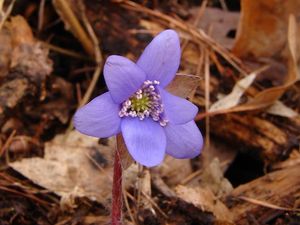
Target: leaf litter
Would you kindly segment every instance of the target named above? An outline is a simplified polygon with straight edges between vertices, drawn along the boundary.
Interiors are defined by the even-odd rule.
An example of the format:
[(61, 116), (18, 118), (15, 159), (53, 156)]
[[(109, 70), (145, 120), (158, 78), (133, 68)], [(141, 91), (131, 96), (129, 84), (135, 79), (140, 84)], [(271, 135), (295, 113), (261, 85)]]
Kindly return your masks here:
[[(200, 110), (199, 118), (210, 117), (208, 125), (211, 144), (205, 148), (202, 156), (193, 160), (177, 160), (167, 157), (161, 166), (148, 171), (136, 165), (126, 153), (123, 167), (125, 171), (124, 197), (125, 201), (124, 220), (126, 224), (289, 224), (297, 218), (296, 209), (300, 207), (297, 200), (299, 183), (296, 179), (299, 162), (299, 109), (297, 89), (299, 77), (296, 33), (299, 29), (299, 24), (290, 13), (295, 13), (297, 19), (298, 6), (296, 1), (284, 3), (282, 11), (276, 11), (278, 5), (273, 1), (260, 2), (242, 1), (241, 13), (216, 9), (212, 2), (204, 2), (201, 8), (188, 1), (193, 7), (178, 3), (150, 3), (142, 5), (132, 1), (116, 1), (101, 5), (95, 1), (88, 2), (63, 5), (62, 1), (55, 1), (55, 9), (59, 15), (53, 14), (54, 7), (46, 2), (43, 21), (38, 37), (53, 44), (40, 45), (31, 34), (31, 29), (35, 31), (29, 6), (22, 20), (9, 17), (2, 28), (0, 38), (6, 45), (1, 46), (0, 95), (2, 90), (12, 90), (3, 105), (6, 110), (0, 120), (4, 121), (1, 137), (2, 164), (0, 188), (1, 194), (0, 217), (3, 222), (15, 220), (17, 224), (106, 224), (109, 220), (109, 203), (111, 199), (112, 157), (115, 146), (115, 139), (99, 140), (81, 135), (65, 127), (83, 96), (94, 96), (105, 91), (102, 82), (96, 82), (101, 74), (101, 58), (111, 54), (126, 54), (134, 59), (152, 36), (167, 27), (178, 30), (184, 43), (183, 53), (184, 58), (175, 81), (168, 88), (171, 92), (183, 97), (188, 97), (198, 105)], [(276, 87), (265, 82), (264, 77), (268, 70), (261, 73), (257, 68), (263, 68), (267, 63), (260, 57), (268, 57), (287, 68), (287, 73), (277, 71), (282, 78)], [(31, 89), (22, 89), (23, 84), (15, 75), (15, 67), (26, 77), (40, 78), (43, 82), (36, 80), (32, 87), (37, 101), (27, 101)], [(234, 170), (239, 171), (246, 177), (253, 177), (239, 187), (231, 186), (237, 182), (227, 175), (237, 163), (242, 163)], [(19, 196), (23, 196), (17, 205), (23, 207), (15, 217), (4, 210), (9, 207)], [(57, 30), (52, 18), (61, 19), (76, 37), (71, 37), (66, 31)], [(94, 57), (96, 63), (69, 55), (59, 54), (66, 48), (87, 58)], [(22, 25), (14, 27), (14, 31), (26, 34), (13, 36), (6, 29), (6, 25), (15, 21)], [(256, 174), (255, 161), (260, 160), (264, 163), (266, 175)], [(37, 222), (28, 209), (28, 204), (33, 205), (40, 221), (52, 222)], [(209, 92), (209, 110), (205, 112), (204, 92)], [(205, 86), (203, 76), (205, 68), (208, 69), (210, 83)], [(255, 68), (246, 63), (248, 59), (259, 62)], [(237, 36), (233, 43), (233, 38), (228, 38), (228, 31), (232, 35), (237, 29)], [(242, 165), (250, 164), (252, 172), (244, 171)], [(252, 20), (259, 11), (261, 24)], [(7, 110), (8, 103), (13, 96), (15, 104)], [(39, 203), (50, 210), (48, 214), (41, 210)], [(100, 46), (96, 58), (93, 47)], [(27, 108), (26, 116), (17, 111)], [(34, 11), (38, 8), (39, 3), (32, 3)], [(51, 50), (50, 56), (54, 64), (49, 59), (47, 45)], [(244, 162), (240, 159), (245, 154), (248, 158)], [(233, 45), (233, 55), (227, 48)], [(204, 60), (204, 51), (210, 60)], [(124, 35), (120, 44), (120, 32)], [(30, 27), (21, 20), (30, 22)], [(10, 171), (9, 166), (19, 173)], [(203, 121), (198, 124), (203, 128)], [(20, 7), (16, 1), (16, 9)], [(77, 95), (77, 102), (73, 94)]]
[[(61, 196), (64, 202), (71, 202), (70, 199), (78, 197), (87, 197), (93, 201), (97, 201), (107, 206), (111, 198), (112, 175), (112, 154), (116, 145), (114, 138), (108, 139), (105, 145), (99, 143), (97, 138), (89, 137), (87, 138), (83, 135), (74, 131), (66, 135), (58, 135), (50, 142), (45, 143), (45, 154), (43, 158), (37, 157), (27, 158), (10, 163), (9, 166), (28, 178), (38, 185), (43, 187)], [(130, 174), (125, 174), (127, 186), (131, 183), (137, 173), (137, 169), (129, 169)]]

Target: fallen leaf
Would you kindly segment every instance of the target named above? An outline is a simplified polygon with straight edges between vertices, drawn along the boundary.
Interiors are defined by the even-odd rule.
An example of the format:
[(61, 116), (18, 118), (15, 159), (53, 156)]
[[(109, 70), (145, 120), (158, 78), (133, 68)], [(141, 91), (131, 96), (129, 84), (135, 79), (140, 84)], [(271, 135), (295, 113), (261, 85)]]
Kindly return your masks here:
[(200, 78), (197, 76), (193, 75), (177, 74), (171, 83), (167, 86), (166, 90), (175, 95), (183, 98), (187, 98), (191, 93), (193, 93), (199, 84), (200, 82)]
[(247, 103), (240, 105), (227, 109), (220, 109), (220, 110), (207, 113), (197, 116), (197, 119), (200, 119), (206, 115), (210, 114), (214, 115), (219, 114), (235, 112), (249, 111), (254, 110), (263, 109), (268, 107), (275, 103), (284, 93), (286, 89), (293, 85), (295, 82), (299, 80), (299, 74), (297, 64), (298, 58), (296, 48), (296, 42), (297, 44), (296, 37), (297, 39), (296, 30), (296, 19), (292, 14), (289, 19), (288, 38), (289, 55), (288, 60), (288, 73), (284, 82), (282, 85), (266, 89), (260, 92), (247, 102)]
[(224, 177), (220, 162), (218, 158), (214, 158), (209, 164), (204, 167), (202, 171), (184, 186), (180, 184), (175, 187), (176, 195), (184, 201), (191, 203), (203, 211), (207, 211), (211, 212), (220, 220), (231, 221), (231, 216), (230, 212), (226, 206), (218, 199), (225, 196), (233, 190), (233, 188), (229, 181)]
[(218, 220), (222, 220), (230, 222), (232, 221), (232, 216), (230, 210), (219, 200), (217, 198), (213, 193), (212, 191), (206, 188), (198, 187), (193, 187), (193, 188), (180, 185), (175, 188), (176, 195), (184, 201), (190, 203), (199, 208), (203, 211), (207, 211), (211, 212), (215, 215)]
[(236, 83), (231, 93), (222, 98), (218, 101), (211, 105), (209, 112), (213, 112), (215, 111), (227, 109), (231, 108), (239, 104), (240, 99), (249, 86), (252, 84), (255, 79), (257, 75), (257, 74), (255, 71), (247, 76)]
[(108, 146), (98, 144), (98, 139), (82, 135), (75, 131), (73, 131), (67, 137), (64, 135), (59, 135), (52, 141), (45, 144), (45, 153), (44, 158), (35, 157), (22, 159), (23, 160), (10, 163), (10, 166), (17, 171), (30, 179), (35, 183), (63, 197), (64, 200), (76, 197), (82, 197), (84, 196), (97, 201), (105, 205), (109, 201), (111, 193), (112, 175), (112, 147), (115, 143), (114, 139), (110, 139)]
[(220, 168), (223, 174), (225, 173), (225, 172), (236, 158), (238, 151), (238, 149), (228, 145), (224, 143), (217, 138), (215, 137), (211, 137), (209, 147), (207, 144), (202, 151), (201, 155), (202, 161), (202, 168), (204, 168), (208, 165), (212, 163), (215, 158), (219, 159)]
[[(111, 201), (113, 162), (113, 154), (116, 144), (115, 137), (107, 139), (104, 144), (99, 144), (99, 139), (97, 138), (86, 136), (75, 130), (67, 134), (57, 135), (52, 141), (45, 143), (45, 153), (44, 158), (37, 157), (31, 158), (27, 158), (9, 164), (12, 168), (28, 178), (37, 184), (57, 194), (62, 197), (61, 202), (62, 208), (73, 208), (77, 205), (72, 205), (75, 197), (87, 197), (93, 201), (97, 201), (105, 205)], [(136, 164), (132, 164), (128, 169), (124, 170), (124, 187), (126, 188), (136, 180), (138, 173)]]
[(11, 35), (6, 29), (2, 29), (0, 33), (0, 40), (1, 44), (0, 49), (1, 54), (0, 57), (0, 78), (3, 78), (7, 74), (9, 70), (9, 66), (11, 58), (12, 51), (13, 45), (12, 47)]
[(229, 181), (224, 177), (221, 167), (219, 159), (215, 158), (209, 164), (205, 166), (199, 175), (195, 177), (184, 186), (182, 185), (177, 185), (175, 189), (176, 195), (184, 201), (190, 203), (199, 208), (203, 211), (208, 211), (213, 213), (218, 220), (232, 222), (232, 216), (230, 210), (218, 199), (232, 192), (233, 188)]
[(300, 115), (295, 111), (287, 106), (281, 102), (280, 101), (276, 101), (274, 104), (267, 109), (267, 113), (274, 115), (290, 118), (292, 118)]
[[(217, 41), (219, 43), (223, 46), (227, 48), (232, 48), (234, 43), (234, 37), (230, 37), (230, 33), (234, 33), (237, 28), (240, 16), (240, 12), (225, 11), (221, 9), (207, 7), (204, 11), (203, 15), (199, 21), (199, 23), (198, 27), (203, 28), (201, 29), (208, 30), (210, 26), (212, 28), (210, 33), (210, 37)], [(197, 16), (197, 13), (199, 13), (199, 7), (195, 8), (193, 8), (190, 10), (193, 15)]]
[[(237, 33), (235, 45), (232, 50), (238, 57), (281, 57), (288, 58), (287, 54), (288, 50), (286, 33), (287, 33), (288, 28), (287, 24), (289, 19), (289, 14), (294, 14), (297, 19), (300, 15), (300, 2), (297, 0), (284, 1), (272, 0), (257, 1), (249, 0), (243, 0), (241, 3), (241, 17)], [(299, 42), (295, 50), (300, 51)], [(295, 27), (300, 32), (300, 27), (299, 25)]]
[(283, 85), (267, 89), (259, 93), (251, 100), (247, 103), (243, 105), (235, 107), (232, 111), (242, 111), (258, 109), (264, 108), (269, 106), (273, 104), (282, 96), (286, 89), (295, 83), (299, 78), (298, 68), (297, 65), (298, 57), (296, 53), (297, 51), (297, 42), (296, 40), (297, 36), (296, 32), (297, 26), (295, 17), (292, 14), (289, 18), (288, 31), (288, 47), (289, 51), (288, 64), (288, 73), (285, 81)]
[(233, 188), (231, 184), (224, 176), (219, 159), (218, 158), (214, 158), (209, 165), (205, 168), (204, 169), (202, 173), (199, 177), (200, 183), (203, 187), (209, 187), (212, 192), (218, 197), (223, 196), (229, 193), (233, 190)]
[(188, 176), (192, 173), (192, 169), (191, 164), (189, 159), (176, 159), (170, 156), (166, 155), (165, 160), (164, 158), (164, 163), (152, 169), (153, 172), (159, 174), (170, 187), (175, 186), (180, 183), (181, 183), (183, 176), (184, 178)]
[(12, 42), (13, 49), (10, 64), (10, 69), (21, 71), (22, 73), (33, 77), (30, 79), (39, 81), (44, 79), (48, 75), (52, 72), (52, 61), (48, 57), (48, 49), (44, 48), (41, 43), (36, 40), (33, 36), (30, 26), (24, 18), (20, 16), (10, 18), (10, 22), (5, 23), (5, 27), (10, 33), (12, 38), (11, 42)]

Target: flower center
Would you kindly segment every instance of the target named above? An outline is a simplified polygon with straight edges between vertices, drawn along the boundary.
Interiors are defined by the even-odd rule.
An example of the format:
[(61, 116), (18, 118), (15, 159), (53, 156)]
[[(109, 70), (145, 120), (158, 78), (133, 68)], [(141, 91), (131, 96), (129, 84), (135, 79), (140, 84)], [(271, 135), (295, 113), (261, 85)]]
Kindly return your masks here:
[(134, 96), (130, 98), (131, 103), (131, 107), (134, 111), (139, 112), (143, 112), (149, 109), (150, 105), (150, 100), (148, 96), (142, 94), (141, 97), (142, 98), (137, 98), (137, 96)]
[(143, 83), (142, 87), (135, 92), (129, 99), (122, 103), (122, 106), (118, 116), (123, 117), (137, 117), (141, 120), (144, 120), (146, 118), (151, 117), (154, 121), (159, 122), (161, 126), (166, 126), (168, 121), (168, 120), (164, 119), (164, 110), (163, 105), (161, 101), (161, 97), (157, 89), (158, 84), (159, 86), (159, 81), (150, 81), (148, 80)]

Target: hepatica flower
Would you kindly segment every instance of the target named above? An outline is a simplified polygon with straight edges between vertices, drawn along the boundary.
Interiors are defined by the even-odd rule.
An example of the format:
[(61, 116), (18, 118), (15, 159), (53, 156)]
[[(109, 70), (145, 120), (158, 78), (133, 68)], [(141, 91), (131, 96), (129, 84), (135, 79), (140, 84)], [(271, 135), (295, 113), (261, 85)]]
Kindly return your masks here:
[(193, 120), (198, 111), (197, 107), (185, 99), (172, 95), (164, 89), (172, 80), (175, 76), (179, 66), (181, 53), (179, 38), (176, 32), (172, 30), (165, 30), (155, 37), (152, 41), (146, 48), (136, 63), (135, 63), (124, 57), (115, 55), (108, 57), (104, 67), (104, 77), (109, 91), (95, 98), (77, 111), (74, 117), (75, 128), (82, 133), (91, 136), (102, 138), (113, 136), (121, 132), (129, 152), (134, 159), (141, 164), (150, 167), (160, 164), (163, 160), (166, 153), (176, 158), (193, 158), (199, 154), (203, 144), (203, 138), (198, 128)]

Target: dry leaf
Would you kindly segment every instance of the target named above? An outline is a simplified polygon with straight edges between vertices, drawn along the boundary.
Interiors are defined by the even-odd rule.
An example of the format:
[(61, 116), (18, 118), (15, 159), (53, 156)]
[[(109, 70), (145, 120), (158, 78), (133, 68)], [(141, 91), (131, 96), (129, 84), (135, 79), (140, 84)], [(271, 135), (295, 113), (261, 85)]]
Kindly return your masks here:
[[(238, 25), (240, 14), (239, 12), (223, 11), (225, 10), (220, 9), (207, 7), (204, 11), (203, 15), (199, 21), (199, 27), (205, 30), (208, 30), (210, 26), (212, 28), (210, 33), (210, 37), (215, 40), (223, 46), (227, 48), (231, 48), (233, 45), (234, 40), (233, 37), (229, 38), (229, 33), (235, 31)], [(199, 7), (190, 9), (195, 18), (199, 12)]]
[(203, 211), (208, 211), (213, 213), (217, 219), (230, 222), (232, 221), (232, 216), (229, 210), (218, 198), (226, 195), (231, 192), (233, 188), (228, 180), (224, 177), (219, 160), (215, 157), (210, 164), (206, 166), (200, 174), (187, 184), (189, 186), (178, 185), (175, 189), (176, 195), (184, 201), (190, 203), (199, 208)]
[(210, 190), (206, 188), (196, 187), (193, 188), (180, 185), (175, 188), (176, 195), (184, 201), (190, 203), (199, 208), (203, 211), (207, 211), (211, 212), (215, 215), (218, 220), (222, 220), (230, 222), (232, 221), (232, 217), (231, 213), (227, 207), (219, 200), (216, 197)]
[(48, 50), (42, 47), (40, 43), (34, 38), (32, 31), (29, 25), (25, 19), (21, 16), (15, 16), (6, 21), (0, 32), (0, 37), (1, 45), (0, 49), (1, 53), (0, 62), (0, 77), (5, 77), (10, 70), (15, 70), (20, 71), (24, 74), (28, 75), (29, 78), (33, 77), (33, 80), (42, 80), (46, 78), (44, 77), (52, 72), (52, 63), (48, 56)]
[(264, 108), (271, 105), (281, 97), (287, 88), (294, 84), (299, 78), (297, 63), (298, 59), (296, 52), (297, 47), (296, 44), (296, 36), (297, 38), (296, 32), (297, 26), (295, 17), (291, 15), (289, 19), (288, 38), (288, 47), (289, 51), (288, 64), (288, 73), (285, 81), (283, 85), (267, 89), (257, 94), (254, 98), (244, 105), (238, 106), (233, 111), (242, 111), (258, 109)]
[(189, 75), (180, 74), (176, 75), (172, 82), (167, 86), (166, 90), (175, 95), (183, 98), (187, 98), (191, 93), (193, 93), (199, 84), (200, 83), (200, 79), (199, 77), (194, 75)]
[(240, 99), (248, 87), (252, 84), (255, 79), (257, 75), (257, 74), (255, 71), (247, 76), (236, 83), (233, 89), (230, 94), (227, 95), (218, 101), (211, 105), (209, 111), (212, 112), (231, 108), (239, 104)]
[(189, 176), (192, 172), (191, 164), (189, 159), (176, 159), (168, 155), (167, 154), (164, 160), (164, 163), (152, 169), (154, 173), (160, 174), (161, 177), (164, 178), (165, 182), (170, 186), (174, 186), (182, 182), (182, 178), (185, 177)]
[[(68, 208), (77, 207), (72, 204), (74, 198), (79, 197), (86, 197), (99, 202), (105, 205), (109, 202), (111, 197), (112, 179), (113, 168), (112, 167), (112, 159), (116, 144), (115, 138), (109, 138), (105, 144), (99, 144), (98, 138), (91, 137), (83, 135), (76, 131), (73, 131), (66, 135), (59, 135), (53, 140), (45, 144), (45, 154), (44, 158), (37, 157), (24, 159), (11, 163), (10, 166), (17, 171), (30, 179), (35, 183), (49, 190), (54, 192), (62, 197), (62, 203), (63, 207)], [(126, 188), (136, 180), (138, 172), (135, 163), (124, 172), (124, 187)]]
[(75, 131), (70, 133), (66, 140), (64, 135), (58, 136), (52, 141), (45, 144), (45, 154), (44, 158), (38, 158), (40, 157), (21, 159), (23, 160), (11, 163), (10, 166), (20, 173), (32, 180), (35, 183), (50, 190), (63, 197), (64, 200), (75, 197), (79, 197), (86, 196), (92, 200), (96, 200), (104, 204), (106, 204), (109, 199), (111, 194), (112, 174), (112, 146), (115, 146), (114, 141), (109, 139), (109, 146), (99, 145), (97, 138), (87, 137)]
[(279, 101), (276, 101), (273, 105), (268, 108), (267, 113), (274, 115), (285, 117), (292, 118), (300, 115), (297, 112), (290, 108), (286, 106), (286, 105)]
[(0, 58), (0, 78), (3, 78), (7, 74), (9, 70), (9, 66), (11, 58), (11, 53), (13, 48), (11, 39), (11, 35), (9, 31), (5, 29), (2, 29), (0, 33), (0, 43), (1, 41), (0, 50), (1, 53)]
[(219, 159), (220, 164), (219, 162), (223, 175), (225, 172), (235, 159), (237, 155), (238, 151), (238, 149), (231, 146), (225, 143), (214, 137), (210, 138), (210, 142), (209, 146), (206, 145), (202, 151), (201, 155), (202, 161), (202, 168), (204, 168), (208, 165), (212, 163), (215, 158)]
[[(284, 58), (287, 58), (288, 47), (286, 46), (287, 40), (286, 36), (288, 19), (290, 14), (294, 14), (297, 19), (300, 15), (300, 1), (296, 0), (283, 1), (273, 0), (256, 1), (250, 0), (243, 0), (241, 3), (241, 18), (237, 34), (235, 46), (233, 48), (233, 52), (238, 56), (243, 57), (254, 56), (255, 58), (262, 57), (284, 56)], [(297, 51), (300, 51), (300, 45), (296, 46)], [(295, 28), (300, 32), (300, 27), (299, 25)]]
[(52, 61), (48, 57), (48, 50), (42, 47), (41, 43), (37, 42), (33, 36), (30, 26), (24, 18), (20, 16), (15, 16), (17, 17), (12, 17), (10, 21), (5, 24), (5, 28), (10, 32), (12, 38), (11, 42), (12, 42), (13, 49), (11, 58), (10, 67), (12, 69), (20, 71), (24, 74), (39, 77), (34, 79), (44, 80), (43, 79), (52, 72)]
[(233, 190), (233, 188), (231, 184), (224, 176), (219, 159), (215, 157), (211, 162), (203, 171), (201, 175), (199, 176), (199, 180), (201, 180), (200, 185), (204, 187), (209, 187), (216, 196), (223, 196), (229, 193)]
[[(237, 112), (255, 110), (262, 109), (270, 106), (276, 102), (284, 93), (286, 89), (287, 89), (296, 82), (299, 78), (299, 74), (297, 65), (298, 57), (296, 53), (296, 37), (297, 39), (296, 30), (296, 20), (292, 14), (289, 19), (288, 40), (289, 51), (288, 64), (288, 73), (284, 82), (282, 85), (266, 89), (262, 91), (255, 96), (245, 104), (236, 106), (228, 109), (223, 109), (215, 111), (210, 114), (220, 114), (224, 113)], [(202, 115), (197, 118), (200, 118), (204, 115)]]

